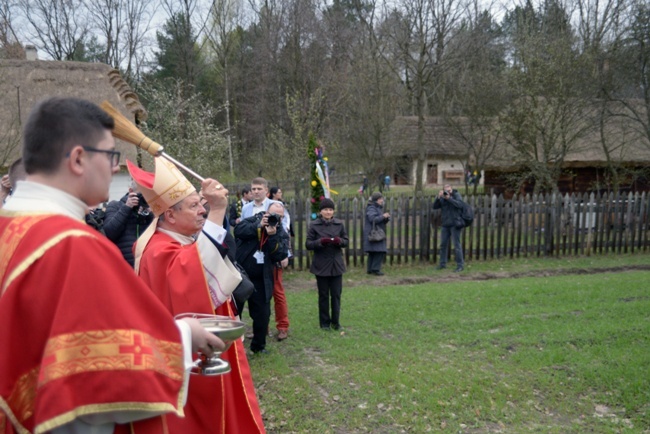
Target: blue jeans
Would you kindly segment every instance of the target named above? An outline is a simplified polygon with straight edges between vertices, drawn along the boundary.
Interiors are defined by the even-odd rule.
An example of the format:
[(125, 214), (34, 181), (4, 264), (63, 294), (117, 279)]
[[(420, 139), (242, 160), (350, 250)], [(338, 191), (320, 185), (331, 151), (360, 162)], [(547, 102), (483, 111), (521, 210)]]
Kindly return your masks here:
[(457, 267), (464, 267), (464, 260), (460, 237), (461, 236), (462, 228), (452, 227), (447, 227), (443, 226), (441, 230), (440, 260), (440, 267), (446, 267), (449, 249), (449, 245), (450, 237), (453, 241), (455, 254), (455, 259)]

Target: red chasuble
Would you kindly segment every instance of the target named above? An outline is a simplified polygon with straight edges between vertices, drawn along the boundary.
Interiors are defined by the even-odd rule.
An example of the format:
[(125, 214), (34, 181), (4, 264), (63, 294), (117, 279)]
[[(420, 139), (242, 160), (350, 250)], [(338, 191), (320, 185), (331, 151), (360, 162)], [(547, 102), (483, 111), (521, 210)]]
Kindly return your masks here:
[[(171, 434), (199, 433), (206, 434), (252, 434), (265, 432), (245, 350), (242, 341), (238, 339), (221, 357), (230, 363), (232, 371), (228, 374), (217, 376), (191, 375), (187, 404), (184, 408), (186, 417), (182, 419), (171, 415), (165, 416)], [(174, 315), (185, 313), (196, 313), (215, 314), (234, 317), (234, 312), (229, 301), (215, 309), (212, 303), (199, 252), (196, 244), (183, 246), (167, 235), (157, 231), (145, 248), (140, 265), (140, 276)]]
[[(81, 222), (62, 216), (48, 216), (0, 211), (0, 416), (0, 433), (27, 432), (43, 433), (68, 423), (80, 416), (107, 412), (122, 415), (129, 411), (182, 414), (183, 362), (179, 331), (168, 311), (136, 277), (115, 246), (104, 237)], [(164, 420), (159, 416), (143, 423), (153, 432), (161, 433)]]

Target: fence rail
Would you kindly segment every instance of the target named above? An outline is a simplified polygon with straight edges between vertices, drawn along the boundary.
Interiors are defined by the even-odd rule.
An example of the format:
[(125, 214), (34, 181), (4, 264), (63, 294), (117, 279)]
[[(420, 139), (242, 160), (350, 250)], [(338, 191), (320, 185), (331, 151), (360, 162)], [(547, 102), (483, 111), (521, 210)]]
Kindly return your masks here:
[[(648, 251), (650, 247), (649, 231), (650, 198), (646, 192), (619, 194), (596, 194), (592, 193), (565, 195), (547, 194), (516, 196), (509, 200), (493, 195), (473, 196), (465, 199), (475, 210), (474, 224), (463, 231), (462, 242), (466, 260), (483, 260), (507, 257), (556, 257), (578, 255), (609, 254)], [(393, 216), (387, 225), (387, 264), (420, 263), (438, 263), (440, 211), (432, 209), (433, 196), (401, 196), (388, 198), (383, 208)], [(343, 252), (348, 266), (363, 266), (365, 262), (362, 237), (366, 202), (358, 198), (335, 199), (336, 205), (336, 216), (344, 221), (350, 240), (349, 247)], [(311, 257), (305, 246), (308, 225), (311, 220), (310, 203), (306, 200), (293, 200), (288, 204), (295, 235), (292, 239), (292, 250), (294, 254), (294, 268), (309, 268)]]

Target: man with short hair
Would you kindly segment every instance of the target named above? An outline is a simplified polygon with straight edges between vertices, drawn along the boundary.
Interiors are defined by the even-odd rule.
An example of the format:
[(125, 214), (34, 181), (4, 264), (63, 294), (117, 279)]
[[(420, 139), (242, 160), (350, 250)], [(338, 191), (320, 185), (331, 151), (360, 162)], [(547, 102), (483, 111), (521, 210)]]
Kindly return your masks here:
[[(127, 161), (127, 166), (140, 191), (156, 216), (150, 227), (137, 241), (135, 247), (135, 269), (140, 277), (174, 315), (187, 312), (235, 317), (235, 309), (230, 295), (241, 280), (241, 275), (226, 256), (230, 247), (224, 242), (228, 231), (222, 227), (227, 205), (228, 190), (218, 181), (208, 178), (201, 182), (201, 196), (177, 168), (167, 160), (157, 157), (155, 161), (155, 174), (148, 173)], [(165, 419), (172, 433), (216, 433), (220, 434), (265, 433), (264, 426), (246, 354), (241, 340), (237, 339), (221, 357), (229, 362), (232, 371), (224, 375), (214, 376), (192, 375), (184, 419), (169, 414)], [(208, 202), (209, 212), (202, 204), (203, 199)]]
[[(262, 211), (250, 217), (243, 219), (235, 228), (235, 237), (237, 241), (237, 261), (244, 269), (257, 290), (248, 299), (249, 312), (253, 322), (253, 336), (250, 348), (253, 353), (266, 353), (266, 339), (270, 317), (270, 300), (274, 293), (274, 272), (277, 268), (277, 264), (288, 257), (288, 236), (282, 224), (285, 210), (283, 204), (274, 201), (270, 203), (267, 211)], [(269, 221), (269, 217), (280, 219), (276, 222)], [(243, 306), (238, 306), (238, 311), (242, 312)]]
[(456, 268), (453, 272), (462, 272), (464, 269), (464, 260), (460, 237), (464, 224), (462, 217), (463, 202), (460, 194), (452, 188), (450, 184), (445, 184), (443, 188), (439, 193), (433, 204), (433, 209), (441, 209), (442, 224), (441, 229), (440, 262), (437, 269), (445, 269), (449, 252), (450, 237), (453, 242), (455, 254)]
[[(275, 265), (273, 272), (273, 291), (274, 309), (277, 332), (276, 338), (280, 341), (287, 339), (289, 327), (288, 308), (285, 291), (283, 284), (283, 271), (288, 265), (289, 260), (288, 257)], [(271, 204), (275, 203), (279, 203), (283, 205), (283, 212), (282, 225), (288, 237), (291, 232), (290, 226), (291, 222), (289, 213), (281, 202), (268, 198), (268, 183), (266, 179), (259, 177), (251, 180), (251, 189), (253, 200), (242, 209), (242, 219), (247, 218), (262, 212), (266, 212)], [(290, 248), (288, 256), (292, 256)], [(288, 241), (290, 245), (290, 237)]]
[(225, 349), (222, 341), (209, 333), (194, 318), (175, 323), (165, 308), (134, 275), (113, 244), (82, 222), (87, 207), (107, 200), (112, 175), (118, 171), (120, 154), (111, 135), (113, 119), (91, 102), (70, 98), (51, 98), (40, 103), (32, 111), (25, 125), (22, 153), (27, 179), (18, 183), (14, 194), (0, 213), (0, 339), (3, 345), (0, 355), (0, 426), (11, 432), (96, 433), (112, 433), (121, 426), (135, 433), (159, 433), (165, 430), (160, 416), (169, 411), (182, 416), (192, 349), (212, 354), (212, 348)]

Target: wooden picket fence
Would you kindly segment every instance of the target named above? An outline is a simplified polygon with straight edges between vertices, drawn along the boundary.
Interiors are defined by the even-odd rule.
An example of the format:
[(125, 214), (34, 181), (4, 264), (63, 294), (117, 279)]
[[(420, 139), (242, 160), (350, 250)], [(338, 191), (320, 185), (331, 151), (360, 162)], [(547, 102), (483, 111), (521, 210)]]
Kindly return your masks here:
[[(646, 252), (650, 249), (649, 231), (650, 198), (647, 192), (619, 194), (596, 194), (592, 193), (565, 195), (547, 194), (516, 196), (509, 200), (493, 195), (473, 196), (465, 199), (475, 210), (474, 224), (463, 231), (462, 243), (466, 261), (522, 257), (558, 257), (562, 256)], [(392, 218), (387, 225), (387, 265), (411, 263), (437, 263), (439, 258), (440, 212), (432, 210), (433, 196), (401, 196), (386, 199), (384, 210), (390, 213)], [(343, 252), (348, 266), (363, 266), (365, 262), (362, 238), (366, 201), (358, 198), (335, 199), (337, 217), (344, 221), (350, 240), (349, 247)], [(293, 200), (288, 204), (295, 235), (292, 239), (293, 267), (300, 269), (310, 268), (311, 255), (304, 247), (308, 225), (311, 220), (310, 203), (306, 200)]]

